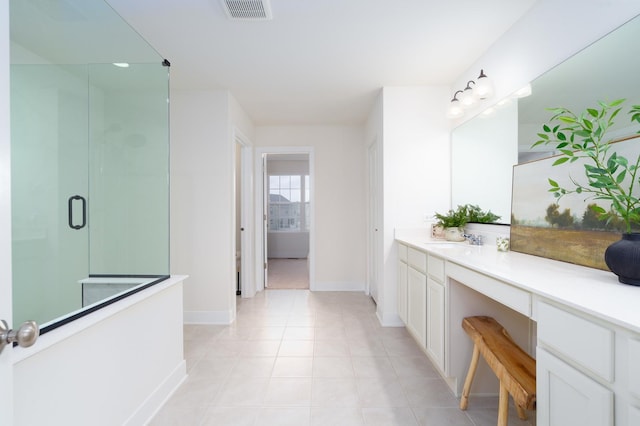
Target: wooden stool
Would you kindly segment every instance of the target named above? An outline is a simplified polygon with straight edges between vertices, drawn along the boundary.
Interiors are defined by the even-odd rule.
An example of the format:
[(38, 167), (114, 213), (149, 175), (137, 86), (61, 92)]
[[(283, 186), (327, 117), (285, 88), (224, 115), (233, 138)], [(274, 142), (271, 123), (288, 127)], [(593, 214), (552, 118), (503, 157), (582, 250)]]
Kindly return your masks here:
[(508, 397), (510, 393), (513, 398), (518, 412), (518, 416), (522, 419), (526, 419), (525, 409), (535, 409), (536, 395), (536, 362), (514, 342), (505, 329), (494, 318), (483, 316), (475, 316), (462, 319), (462, 327), (474, 342), (474, 347), (471, 362), (464, 386), (460, 403), (460, 410), (466, 410), (468, 405), (468, 397), (478, 363), (479, 355), (481, 354), (498, 378), (500, 383), (499, 399), (498, 426), (506, 426), (508, 414)]

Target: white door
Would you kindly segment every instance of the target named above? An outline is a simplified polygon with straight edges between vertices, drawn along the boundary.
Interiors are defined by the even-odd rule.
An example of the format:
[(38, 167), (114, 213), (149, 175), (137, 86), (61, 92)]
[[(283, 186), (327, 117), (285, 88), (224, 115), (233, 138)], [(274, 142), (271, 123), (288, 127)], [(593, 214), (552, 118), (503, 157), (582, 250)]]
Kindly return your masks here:
[(269, 197), (268, 188), (267, 163), (267, 154), (262, 154), (262, 172), (263, 198), (262, 202), (263, 210), (263, 227), (262, 225), (263, 235), (262, 241), (263, 247), (263, 259), (264, 289), (268, 288), (268, 254), (267, 250), (268, 244), (268, 201)]
[(369, 187), (368, 214), (369, 232), (368, 263), (368, 289), (369, 293), (374, 300), (378, 303), (378, 283), (379, 279), (378, 272), (378, 259), (380, 247), (379, 215), (378, 190), (378, 161), (377, 144), (375, 141), (369, 146), (368, 153)]
[(422, 347), (426, 347), (426, 324), (427, 320), (426, 313), (427, 296), (426, 289), (426, 277), (424, 274), (410, 266), (408, 268), (408, 279), (407, 284), (408, 288), (407, 321), (407, 326)]
[[(8, 322), (10, 327), (15, 326), (12, 322), (12, 297), (11, 258), (11, 238), (10, 159), (9, 104), (9, 2), (0, 2), (0, 235), (3, 235), (0, 239), (0, 318)], [(0, 405), (0, 425), (13, 425), (13, 399), (12, 395), (13, 383), (11, 354), (13, 349), (8, 345), (0, 354)]]
[(613, 392), (557, 358), (539, 346), (536, 353), (537, 381), (537, 421), (539, 425), (550, 426), (578, 425), (583, 426), (614, 426), (614, 396)]
[(444, 354), (445, 332), (444, 328), (445, 320), (445, 300), (444, 285), (428, 277), (427, 280), (427, 330), (426, 334), (427, 340), (427, 352), (431, 355), (432, 359), (441, 370), (444, 371)]
[(397, 290), (398, 306), (398, 315), (405, 325), (407, 324), (407, 314), (408, 310), (407, 306), (408, 300), (407, 294), (408, 290), (407, 286), (408, 278), (408, 265), (404, 261), (400, 260), (398, 262), (398, 277)]
[(255, 263), (252, 237), (253, 235), (253, 226), (252, 219), (253, 211), (252, 194), (253, 190), (252, 185), (252, 147), (243, 143), (241, 151), (241, 213), (241, 272), (240, 272), (242, 291), (242, 296), (246, 298), (254, 296), (256, 291), (254, 280), (253, 262)]

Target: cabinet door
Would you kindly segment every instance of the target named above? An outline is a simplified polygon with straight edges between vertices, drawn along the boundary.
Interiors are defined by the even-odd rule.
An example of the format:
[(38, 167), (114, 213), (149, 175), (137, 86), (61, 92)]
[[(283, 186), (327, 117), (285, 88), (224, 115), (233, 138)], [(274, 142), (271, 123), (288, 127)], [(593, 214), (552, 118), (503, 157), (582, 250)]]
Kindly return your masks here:
[(604, 426), (613, 425), (613, 392), (588, 377), (538, 346), (537, 353), (537, 424), (543, 426), (562, 426), (569, 425), (592, 426)]
[(407, 264), (402, 261), (398, 261), (398, 271), (397, 294), (397, 303), (398, 315), (405, 325), (407, 324), (407, 290), (408, 268)]
[(427, 278), (427, 343), (426, 347), (428, 352), (432, 359), (441, 370), (444, 371), (444, 349), (445, 327), (444, 309), (445, 305), (444, 294), (444, 285), (439, 283), (431, 278)]
[(423, 347), (425, 347), (426, 339), (426, 276), (412, 267), (408, 267), (408, 321), (407, 326), (418, 342)]

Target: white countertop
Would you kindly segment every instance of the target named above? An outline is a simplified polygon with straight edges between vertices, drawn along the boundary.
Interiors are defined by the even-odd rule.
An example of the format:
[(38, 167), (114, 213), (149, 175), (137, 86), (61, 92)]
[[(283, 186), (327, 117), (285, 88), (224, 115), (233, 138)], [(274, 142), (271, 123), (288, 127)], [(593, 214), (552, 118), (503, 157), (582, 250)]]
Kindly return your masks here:
[(561, 303), (636, 332), (640, 333), (640, 287), (619, 283), (616, 275), (610, 272), (515, 252), (498, 252), (495, 245), (472, 246), (466, 243), (456, 243), (429, 239), (426, 233), (396, 232), (396, 240), (415, 248), (441, 257), (446, 260), (471, 269), (532, 293)]

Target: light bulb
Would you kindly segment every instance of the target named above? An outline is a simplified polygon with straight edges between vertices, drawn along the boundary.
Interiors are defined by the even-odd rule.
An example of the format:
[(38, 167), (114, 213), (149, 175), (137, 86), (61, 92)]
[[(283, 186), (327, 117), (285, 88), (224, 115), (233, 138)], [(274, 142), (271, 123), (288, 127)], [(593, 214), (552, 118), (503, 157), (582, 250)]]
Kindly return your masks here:
[(455, 97), (454, 98), (450, 103), (447, 115), (450, 118), (456, 118), (461, 116), (464, 114), (464, 110), (459, 100)]
[(460, 103), (461, 103), (463, 107), (468, 108), (472, 106), (476, 103), (476, 98), (474, 94), (475, 89), (471, 88), (470, 83), (474, 83), (471, 80), (460, 96)]
[(478, 99), (487, 99), (493, 95), (493, 85), (490, 79), (484, 74), (482, 69), (480, 75), (478, 78), (476, 84), (474, 88), (474, 92)]

